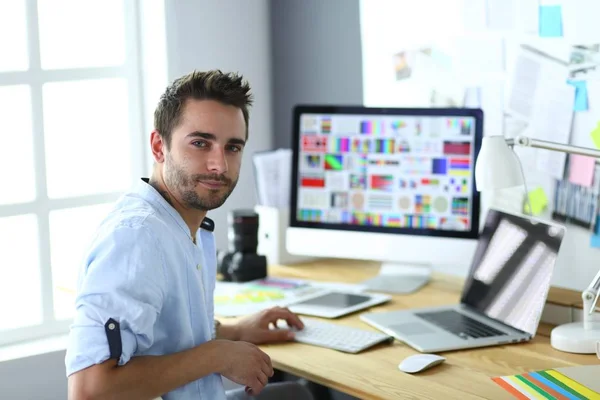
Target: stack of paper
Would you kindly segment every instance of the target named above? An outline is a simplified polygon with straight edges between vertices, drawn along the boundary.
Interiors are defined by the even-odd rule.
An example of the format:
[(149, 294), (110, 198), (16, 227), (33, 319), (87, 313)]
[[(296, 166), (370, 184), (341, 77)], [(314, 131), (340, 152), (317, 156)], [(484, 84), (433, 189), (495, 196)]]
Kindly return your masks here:
[(492, 378), (492, 380), (514, 396), (519, 399), (600, 399), (600, 365), (582, 366), (558, 368), (528, 373), (520, 375), (505, 376)]
[(320, 282), (301, 279), (281, 279), (269, 277), (242, 283), (217, 281), (214, 294), (214, 303), (215, 315), (223, 317), (234, 317), (252, 314), (271, 307), (280, 306), (284, 307), (306, 299), (319, 293), (324, 293), (330, 291), (340, 291), (354, 293), (359, 293), (366, 290), (366, 286), (358, 284), (347, 284), (339, 282)]

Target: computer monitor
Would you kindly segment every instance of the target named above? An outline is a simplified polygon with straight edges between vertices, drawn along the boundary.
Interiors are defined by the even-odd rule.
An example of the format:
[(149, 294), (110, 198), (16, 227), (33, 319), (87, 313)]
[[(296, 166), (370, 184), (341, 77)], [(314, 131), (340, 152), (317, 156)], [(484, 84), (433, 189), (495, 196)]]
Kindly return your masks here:
[(369, 289), (395, 293), (408, 293), (416, 290), (429, 281), (432, 266), (464, 266), (466, 271), (474, 253), (479, 232), (480, 198), (474, 184), (474, 165), (482, 142), (483, 112), (478, 109), (436, 108), (380, 108), (353, 106), (329, 106), (301, 105), (294, 109), (292, 182), (289, 226), (286, 232), (286, 248), (289, 253), (310, 256), (381, 261), (382, 265), (378, 276), (365, 282)]

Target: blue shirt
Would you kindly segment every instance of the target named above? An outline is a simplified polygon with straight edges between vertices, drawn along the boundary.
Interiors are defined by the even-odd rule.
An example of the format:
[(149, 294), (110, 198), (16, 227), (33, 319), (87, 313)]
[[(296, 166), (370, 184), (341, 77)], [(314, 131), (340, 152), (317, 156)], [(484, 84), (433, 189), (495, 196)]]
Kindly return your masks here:
[[(136, 188), (122, 196), (96, 233), (79, 273), (74, 321), (71, 327), (65, 363), (68, 376), (87, 367), (106, 361), (111, 356), (104, 325), (111, 318), (119, 322), (122, 346), (119, 365), (126, 364), (132, 357), (147, 355), (165, 355), (193, 348), (212, 339), (214, 327), (213, 297), (216, 279), (216, 250), (212, 230), (200, 229), (197, 234), (198, 245), (193, 243), (188, 226), (176, 210), (148, 183), (140, 181)], [(225, 399), (221, 375), (211, 374), (162, 396), (164, 400), (203, 399)]]

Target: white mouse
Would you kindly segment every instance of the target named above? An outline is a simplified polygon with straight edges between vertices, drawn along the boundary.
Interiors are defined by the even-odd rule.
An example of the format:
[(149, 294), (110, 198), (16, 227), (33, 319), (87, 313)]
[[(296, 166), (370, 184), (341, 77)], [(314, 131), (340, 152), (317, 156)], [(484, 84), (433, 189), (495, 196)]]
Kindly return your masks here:
[(440, 364), (447, 359), (439, 355), (431, 354), (415, 354), (404, 359), (398, 366), (399, 370), (408, 373), (414, 373), (423, 371), (432, 367)]

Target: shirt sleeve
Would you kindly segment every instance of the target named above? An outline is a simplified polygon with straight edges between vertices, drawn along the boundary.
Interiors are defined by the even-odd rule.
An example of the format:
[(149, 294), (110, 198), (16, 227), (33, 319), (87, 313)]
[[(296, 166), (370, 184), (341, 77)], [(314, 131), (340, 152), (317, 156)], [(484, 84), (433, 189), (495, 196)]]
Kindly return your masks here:
[(165, 293), (166, 277), (158, 244), (145, 226), (118, 225), (115, 229), (108, 230), (95, 239), (88, 254), (79, 277), (74, 320), (70, 331), (67, 352), (65, 360), (67, 376), (93, 365), (109, 360), (110, 350), (104, 324), (111, 318), (119, 322), (122, 347), (119, 365), (126, 364), (134, 354), (148, 349), (154, 342), (154, 325), (161, 310)]

